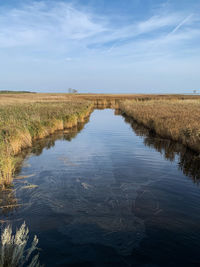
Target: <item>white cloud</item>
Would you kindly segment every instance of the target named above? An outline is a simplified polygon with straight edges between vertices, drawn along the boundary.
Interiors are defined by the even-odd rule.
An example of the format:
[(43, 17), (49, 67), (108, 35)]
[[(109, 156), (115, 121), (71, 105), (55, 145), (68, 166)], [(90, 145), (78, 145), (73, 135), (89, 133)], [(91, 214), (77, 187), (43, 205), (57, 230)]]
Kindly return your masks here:
[(152, 31), (163, 28), (163, 27), (167, 27), (175, 25), (180, 19), (181, 16), (178, 14), (174, 14), (170, 15), (162, 16), (164, 15), (158, 15), (154, 16), (147, 20), (142, 22), (138, 23), (138, 31), (141, 33), (143, 33)]
[[(130, 19), (128, 23), (124, 26), (117, 25), (113, 23), (114, 18), (103, 15), (101, 17), (90, 10), (83, 9), (79, 6), (57, 1), (47, 1), (34, 2), (14, 8), (0, 8), (0, 56), (3, 67), (0, 75), (7, 76), (7, 80), (14, 83), (17, 79), (21, 79), (20, 84), (24, 81), (24, 73), (32, 79), (33, 85), (37, 80), (39, 85), (42, 81), (45, 86), (51, 78), (53, 80), (49, 86), (66, 83), (67, 79), (71, 79), (71, 87), (79, 87), (76, 83), (80, 80), (80, 85), (95, 82), (91, 84), (91, 88), (96, 87), (97, 83), (101, 88), (102, 80), (105, 84), (110, 79), (114, 82), (113, 88), (118, 85), (122, 73), (128, 82), (133, 80), (132, 76), (133, 70), (137, 73), (138, 65), (140, 65), (140, 73), (143, 82), (143, 71), (150, 76), (152, 67), (160, 69), (158, 62), (163, 65), (180, 66), (179, 61), (185, 58), (185, 53), (189, 57), (196, 53), (194, 63), (198, 60), (200, 52), (198, 45), (200, 38), (200, 20), (198, 16), (187, 12), (187, 9), (183, 12), (175, 10), (172, 12), (156, 10), (152, 16), (142, 20)], [(113, 71), (113, 78), (109, 78), (112, 71)], [(172, 58), (175, 64), (170, 64)], [(119, 69), (116, 76), (115, 69)], [(74, 86), (72, 81), (76, 81)], [(198, 64), (194, 64), (195, 68)], [(39, 74), (43, 72), (43, 76)], [(37, 79), (34, 77), (38, 75)], [(11, 76), (14, 77), (12, 81)]]
[(0, 14), (0, 47), (22, 46), (39, 45), (44, 42), (48, 45), (55, 42), (70, 40), (79, 40), (90, 37), (104, 31), (103, 25), (95, 22), (91, 14), (88, 14), (80, 10), (75, 9), (72, 5), (60, 2), (49, 6), (47, 2), (42, 2), (36, 3), (36, 2), (30, 5), (25, 5), (20, 8), (16, 8), (9, 10), (2, 10)]
[[(19, 8), (7, 9), (0, 11), (0, 47), (12, 47), (23, 46), (38, 48), (42, 50), (50, 49), (55, 50), (62, 47), (63, 51), (68, 50), (82, 49), (82, 51), (90, 46), (98, 46), (96, 47), (108, 46), (108, 51), (112, 52), (116, 46), (122, 45), (123, 41), (137, 38), (142, 36), (143, 40), (148, 33), (156, 34), (156, 38), (163, 35), (163, 32), (170, 33), (174, 35), (181, 27), (189, 25), (195, 17), (190, 15), (185, 18), (183, 14), (178, 13), (166, 14), (157, 14), (143, 21), (134, 22), (124, 27), (119, 27), (117, 28), (109, 22), (111, 21), (109, 17), (102, 17), (101, 20), (94, 14), (81, 10), (81, 8), (74, 7), (73, 5), (62, 2), (53, 3), (47, 1), (43, 2), (34, 2), (28, 5), (24, 5)], [(118, 43), (113, 45), (113, 44), (109, 47), (108, 43), (112, 42)], [(152, 38), (147, 35), (146, 40), (148, 41)]]
[(191, 14), (185, 18), (172, 30), (171, 34), (174, 34), (178, 29), (179, 31), (179, 27), (180, 28), (185, 24), (190, 21), (190, 20), (193, 16), (193, 14)]

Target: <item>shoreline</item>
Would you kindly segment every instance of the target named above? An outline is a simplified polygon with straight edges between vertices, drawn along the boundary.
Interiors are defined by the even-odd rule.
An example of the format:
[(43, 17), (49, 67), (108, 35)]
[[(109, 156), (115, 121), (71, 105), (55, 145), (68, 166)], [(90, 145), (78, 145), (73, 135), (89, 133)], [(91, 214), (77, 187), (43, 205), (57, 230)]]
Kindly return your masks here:
[[(164, 100), (159, 107), (159, 102), (153, 101), (148, 101), (148, 103), (140, 103), (127, 100), (129, 101), (124, 101), (119, 104), (119, 109), (122, 115), (128, 116), (138, 124), (144, 127), (153, 133), (162, 138), (170, 140), (178, 143), (185, 146), (185, 147), (198, 154), (200, 154), (200, 129), (197, 124), (193, 125), (191, 121), (190, 125), (187, 120), (192, 120), (192, 112), (188, 113), (189, 118), (184, 117), (181, 113), (186, 106), (183, 101), (183, 108), (179, 110), (179, 106), (178, 108), (173, 102), (173, 108), (170, 115), (165, 114), (163, 117), (161, 108), (164, 106), (161, 106), (167, 103)], [(200, 101), (198, 104), (199, 113), (200, 115)], [(165, 112), (168, 112), (167, 108), (165, 107)], [(173, 111), (177, 108), (177, 112)], [(181, 122), (180, 118), (183, 120)]]
[[(33, 120), (29, 122), (28, 126), (20, 125), (21, 129), (13, 128), (12, 127), (11, 132), (4, 130), (1, 131), (1, 139), (0, 164), (0, 188), (4, 189), (11, 186), (15, 172), (19, 164), (19, 157), (22, 152), (26, 149), (32, 147), (33, 143), (38, 142), (36, 141), (49, 136), (60, 130), (62, 131), (76, 127), (79, 123), (84, 122), (86, 118), (90, 116), (94, 108), (94, 104), (84, 101), (81, 103), (83, 107), (76, 106), (75, 111), (70, 113), (63, 111), (65, 115), (56, 114), (53, 111), (53, 117), (48, 115), (48, 120)], [(36, 116), (40, 116), (39, 112)]]

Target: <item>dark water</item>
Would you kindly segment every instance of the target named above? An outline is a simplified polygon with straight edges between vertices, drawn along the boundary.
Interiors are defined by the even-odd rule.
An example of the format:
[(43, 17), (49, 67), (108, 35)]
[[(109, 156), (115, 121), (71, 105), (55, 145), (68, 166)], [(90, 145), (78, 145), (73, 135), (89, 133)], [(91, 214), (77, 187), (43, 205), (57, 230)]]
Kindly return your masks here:
[(31, 238), (35, 233), (39, 238), (40, 256), (41, 262), (48, 266), (200, 266), (200, 190), (198, 182), (200, 175), (200, 161), (199, 157), (178, 144), (152, 136), (146, 130), (129, 119), (121, 116), (115, 116), (113, 110), (96, 110), (92, 114), (88, 123), (68, 132), (56, 134), (37, 143), (26, 157), (20, 172), (20, 176), (32, 176), (22, 179), (16, 180), (14, 190), (9, 193), (0, 193), (1, 205), (20, 204), (18, 207), (1, 209), (1, 220), (11, 221), (14, 227), (25, 221), (29, 228)]

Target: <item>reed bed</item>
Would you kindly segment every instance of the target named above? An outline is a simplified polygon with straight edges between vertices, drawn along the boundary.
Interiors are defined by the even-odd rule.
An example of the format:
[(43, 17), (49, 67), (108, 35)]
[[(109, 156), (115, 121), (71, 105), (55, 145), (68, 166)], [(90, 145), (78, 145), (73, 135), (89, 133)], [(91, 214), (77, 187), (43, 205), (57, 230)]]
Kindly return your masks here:
[(163, 136), (183, 143), (196, 151), (200, 151), (199, 136), (199, 110), (200, 96), (168, 95), (126, 95), (86, 94), (40, 94), (36, 93), (4, 94), (0, 95), (0, 188), (9, 187), (12, 183), (13, 177), (18, 161), (16, 155), (20, 153), (24, 148), (31, 147), (34, 140), (42, 138), (54, 133), (55, 131), (76, 126), (78, 122), (83, 122), (85, 118), (89, 115), (93, 108), (119, 108), (139, 122)]
[(59, 101), (52, 102), (45, 101), (37, 102), (28, 102), (13, 104), (6, 104), (1, 102), (0, 109), (0, 185), (3, 189), (11, 184), (17, 163), (17, 159), (15, 156), (24, 148), (31, 147), (34, 140), (43, 138), (53, 133), (58, 130), (62, 130), (66, 128), (70, 128), (77, 125), (79, 122), (83, 122), (86, 117), (90, 114), (93, 106), (91, 102), (81, 100)]
[(26, 266), (33, 267), (37, 267), (41, 266), (39, 262), (39, 254), (34, 252), (38, 251), (37, 250), (38, 239), (36, 235), (32, 242), (30, 247), (27, 246), (29, 237), (28, 235), (29, 231), (28, 228), (24, 222), (19, 229), (17, 229), (15, 234), (13, 234), (11, 226), (9, 225), (4, 229), (1, 235), (0, 250), (0, 267), (20, 267)]
[(52, 94), (48, 93), (18, 93), (8, 94), (2, 93), (0, 96), (0, 106), (14, 105), (19, 104), (41, 102), (62, 102), (69, 101), (73, 102), (86, 100), (101, 104), (108, 103), (115, 103), (119, 101), (126, 100), (146, 101), (151, 100), (179, 100), (196, 99), (200, 99), (200, 95), (174, 95), (176, 94), (170, 95), (166, 95), (144, 94), (146, 95), (138, 94), (77, 94), (71, 95), (73, 94), (56, 93)]
[(137, 101), (127, 100), (120, 103), (119, 107), (122, 112), (127, 115), (133, 118), (136, 122), (141, 124), (148, 128), (150, 131), (154, 132), (162, 137), (177, 141), (183, 144), (191, 149), (195, 151), (200, 152), (200, 99), (193, 99), (177, 100), (161, 100)]

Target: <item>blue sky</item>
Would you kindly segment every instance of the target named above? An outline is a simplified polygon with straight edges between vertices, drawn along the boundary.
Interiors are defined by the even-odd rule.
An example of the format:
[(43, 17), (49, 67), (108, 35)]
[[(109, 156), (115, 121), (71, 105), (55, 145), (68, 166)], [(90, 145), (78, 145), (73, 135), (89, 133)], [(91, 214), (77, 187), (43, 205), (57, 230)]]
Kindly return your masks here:
[(196, 89), (200, 89), (200, 0), (84, 0), (66, 1), (52, 0), (43, 1), (19, 0), (0, 0), (0, 90), (30, 90), (44, 92), (65, 92), (69, 87), (77, 89), (81, 92), (118, 93), (189, 93)]

